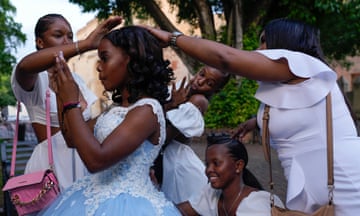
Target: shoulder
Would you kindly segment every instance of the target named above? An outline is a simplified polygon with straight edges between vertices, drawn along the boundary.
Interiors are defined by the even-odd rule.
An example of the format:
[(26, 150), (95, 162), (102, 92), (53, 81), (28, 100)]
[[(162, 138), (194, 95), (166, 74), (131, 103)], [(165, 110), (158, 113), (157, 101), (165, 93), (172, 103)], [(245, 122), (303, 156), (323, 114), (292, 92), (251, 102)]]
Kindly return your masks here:
[[(271, 193), (267, 192), (269, 191), (260, 190), (258, 191), (254, 191), (249, 194), (241, 203), (246, 204), (244, 205), (249, 205), (253, 203), (257, 203), (260, 206), (262, 206), (266, 208), (270, 203)], [(274, 195), (274, 197), (275, 205), (279, 206), (283, 206), (283, 202), (281, 200), (278, 196)]]
[(206, 109), (207, 110), (209, 102), (207, 98), (204, 95), (200, 94), (194, 94), (196, 95), (192, 95), (189, 99), (189, 103), (190, 102), (196, 106), (200, 111), (201, 113), (205, 113)]
[(221, 192), (221, 190), (217, 190), (212, 188), (210, 184), (206, 184), (203, 188), (198, 194), (193, 194), (188, 200), (193, 209), (195, 209), (196, 212), (201, 215), (216, 215), (217, 213), (217, 205)]
[(130, 110), (136, 107), (150, 107), (153, 112), (156, 113), (163, 113), (163, 108), (159, 101), (155, 99), (151, 98), (144, 98), (135, 102), (130, 108)]
[[(150, 113), (151, 115), (152, 116), (156, 115), (157, 119), (157, 123), (158, 121), (161, 125), (165, 124), (165, 120), (164, 111), (162, 106), (158, 100), (151, 98), (144, 98), (137, 101), (132, 105), (129, 108), (129, 114), (132, 114), (132, 116), (136, 115), (136, 118), (141, 118), (146, 115), (149, 116)], [(145, 118), (141, 121), (146, 122)]]

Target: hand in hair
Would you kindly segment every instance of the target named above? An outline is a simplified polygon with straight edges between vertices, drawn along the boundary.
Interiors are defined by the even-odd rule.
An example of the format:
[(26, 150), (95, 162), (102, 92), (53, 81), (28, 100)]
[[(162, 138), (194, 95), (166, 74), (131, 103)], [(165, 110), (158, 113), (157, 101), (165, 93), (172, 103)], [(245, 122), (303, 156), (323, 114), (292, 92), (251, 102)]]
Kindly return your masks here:
[(252, 117), (254, 118), (249, 119), (246, 121), (240, 124), (232, 136), (233, 139), (238, 138), (239, 140), (239, 141), (243, 142), (244, 137), (249, 133), (255, 130), (257, 127), (256, 117)]

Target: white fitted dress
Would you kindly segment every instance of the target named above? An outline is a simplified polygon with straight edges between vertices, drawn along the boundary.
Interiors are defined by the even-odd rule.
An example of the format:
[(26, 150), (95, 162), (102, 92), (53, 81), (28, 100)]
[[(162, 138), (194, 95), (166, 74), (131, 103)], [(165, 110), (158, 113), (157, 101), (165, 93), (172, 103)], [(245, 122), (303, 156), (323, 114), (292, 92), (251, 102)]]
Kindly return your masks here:
[(357, 135), (354, 124), (341, 92), (336, 82), (337, 76), (335, 72), (319, 60), (301, 53), (284, 50), (263, 50), (258, 52), (274, 60), (286, 59), (292, 73), (299, 77), (309, 78), (303, 82), (291, 85), (278, 82), (261, 82), (255, 97), (262, 102), (257, 117), (258, 125), (262, 127), (262, 120), (264, 104), (268, 104), (270, 108), (270, 114), (269, 129), (271, 141), (271, 145), (277, 152), (283, 168), (285, 176), (288, 181), (287, 196), (286, 203), (288, 208), (312, 212), (328, 201), (326, 151), (326, 118), (325, 97), (331, 91), (334, 144), (334, 177), (335, 183), (334, 200), (336, 215), (347, 216), (359, 215), (360, 208), (360, 139)]

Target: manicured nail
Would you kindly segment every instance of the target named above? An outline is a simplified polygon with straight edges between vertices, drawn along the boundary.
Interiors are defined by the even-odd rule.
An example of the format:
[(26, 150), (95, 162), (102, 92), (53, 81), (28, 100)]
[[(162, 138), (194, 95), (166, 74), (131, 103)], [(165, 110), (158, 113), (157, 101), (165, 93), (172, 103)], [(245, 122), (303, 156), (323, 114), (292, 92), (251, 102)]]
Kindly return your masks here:
[(59, 56), (62, 60), (63, 58), (64, 60), (63, 51), (59, 51)]

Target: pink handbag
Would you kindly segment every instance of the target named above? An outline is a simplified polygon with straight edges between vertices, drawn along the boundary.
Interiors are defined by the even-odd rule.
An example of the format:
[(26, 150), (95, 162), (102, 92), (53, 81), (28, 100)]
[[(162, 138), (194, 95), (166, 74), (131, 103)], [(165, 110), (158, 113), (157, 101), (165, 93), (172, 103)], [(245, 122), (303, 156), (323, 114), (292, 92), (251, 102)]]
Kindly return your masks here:
[(16, 148), (17, 144), (18, 124), (19, 118), (20, 102), (18, 102), (18, 107), (15, 132), (13, 143), (12, 159), (11, 162), (10, 179), (6, 183), (2, 190), (9, 192), (11, 200), (14, 205), (19, 216), (25, 215), (38, 212), (52, 203), (60, 193), (60, 191), (57, 179), (53, 171), (53, 164), (52, 147), (50, 125), (50, 104), (49, 100), (51, 91), (47, 90), (46, 95), (46, 115), (47, 127), (48, 155), (50, 168), (44, 171), (40, 171), (32, 173), (16, 176), (15, 175)]

